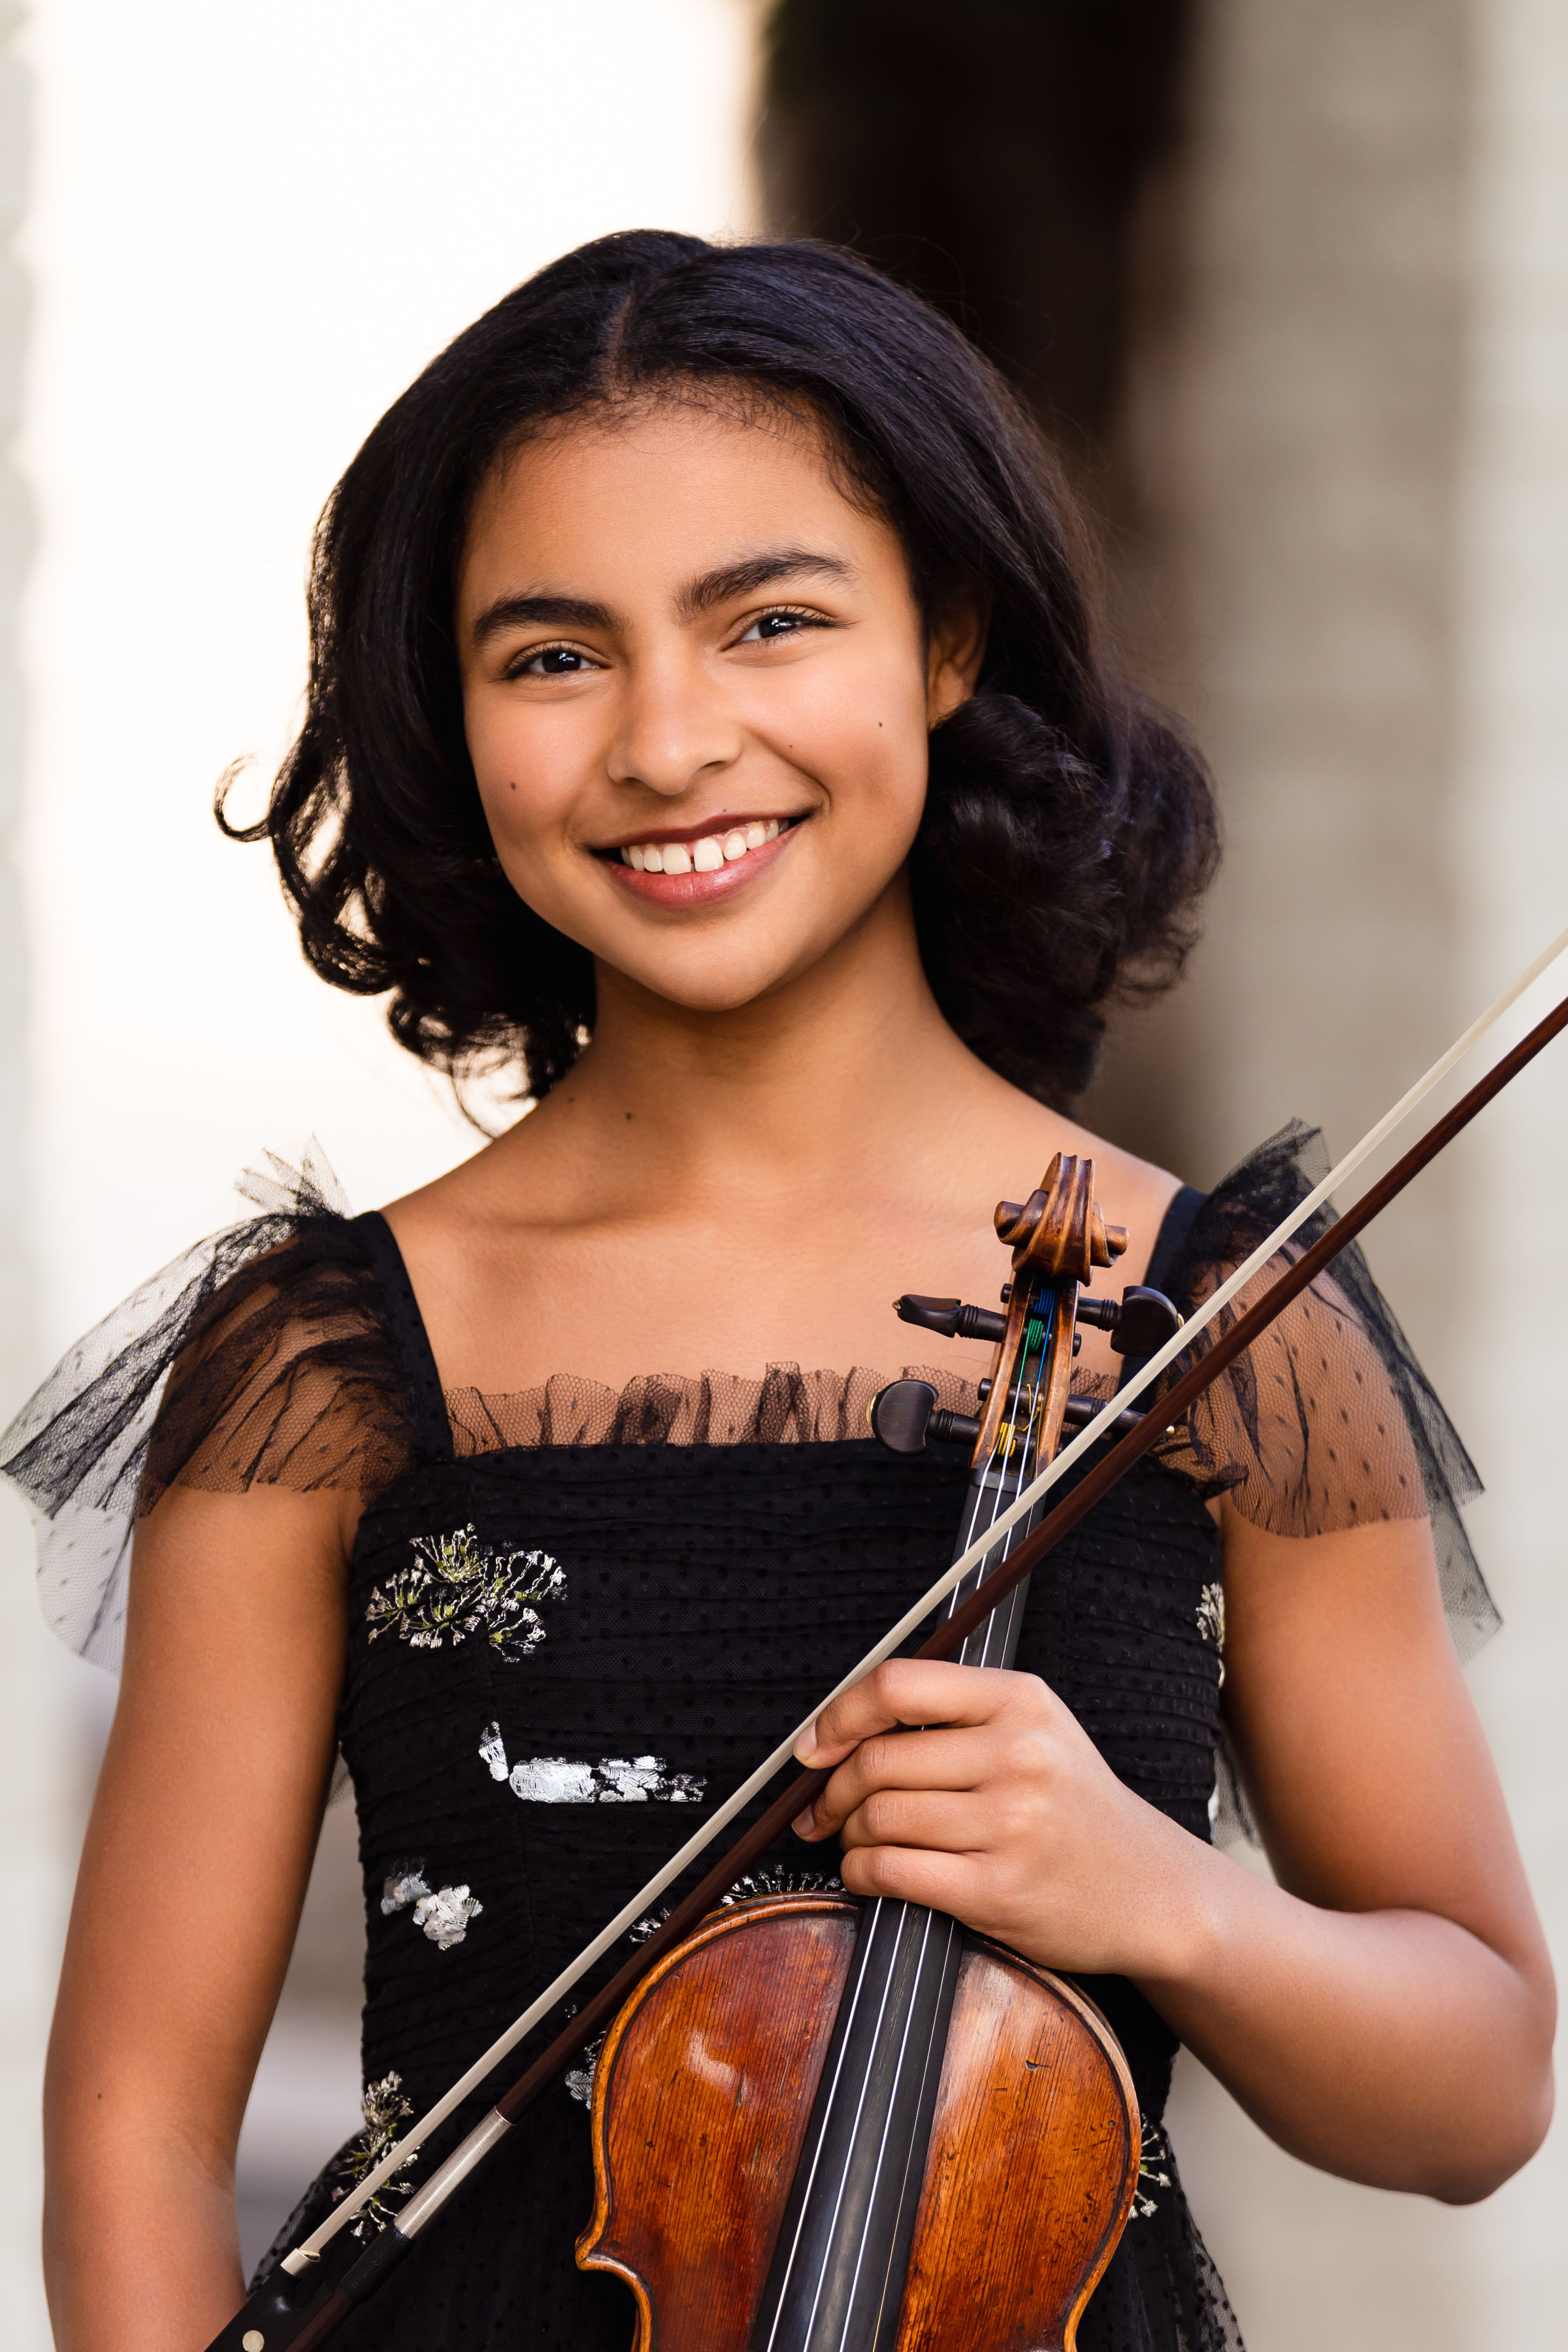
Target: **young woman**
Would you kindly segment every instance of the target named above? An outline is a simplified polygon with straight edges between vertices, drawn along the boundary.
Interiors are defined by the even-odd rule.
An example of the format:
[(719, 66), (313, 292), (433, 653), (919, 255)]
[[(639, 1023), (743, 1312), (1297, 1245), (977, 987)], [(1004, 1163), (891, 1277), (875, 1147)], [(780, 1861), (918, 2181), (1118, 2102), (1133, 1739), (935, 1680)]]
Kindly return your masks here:
[[(505, 1062), (535, 1107), (452, 1174), (361, 1221), (308, 1181), (160, 1278), (131, 1318), (68, 1361), (12, 1433), (10, 1474), (51, 1513), (99, 1643), (120, 1605), (112, 1578), (83, 1593), (89, 1528), (137, 1497), (121, 1694), (81, 1869), (48, 2073), (48, 2280), (62, 2352), (198, 2352), (241, 2301), (231, 2171), (241, 2114), (287, 1960), (338, 1748), (358, 1801), (368, 1929), (365, 2132), (308, 2192), (285, 2246), (436, 2096), (950, 1558), (966, 1472), (959, 1449), (897, 1459), (865, 1436), (864, 1402), (904, 1351), (887, 1301), (907, 1288), (989, 1299), (1004, 1269), (989, 1220), (1061, 1150), (1093, 1153), (1104, 1209), (1134, 1236), (1115, 1277), (1198, 1298), (1299, 1193), (1298, 1135), (1268, 1145), (1205, 1201), (1073, 1123), (1113, 994), (1173, 974), (1215, 852), (1208, 786), (1192, 751), (1116, 677), (1092, 611), (1068, 500), (1030, 425), (953, 330), (849, 257), (638, 233), (591, 245), (532, 278), (456, 341), (386, 415), (342, 479), (318, 541), (310, 709), (265, 821), (314, 967), (333, 984), (389, 996), (400, 1042), (453, 1074)], [(1079, 2331), (1085, 2352), (1239, 2342), (1158, 2129), (1172, 2060), (1184, 2040), (1282, 2146), (1347, 2178), (1459, 2201), (1485, 2196), (1536, 2147), (1550, 2108), (1551, 1976), (1501, 1801), (1443, 1620), (1433, 1524), (1455, 1607), (1476, 1626), (1489, 1610), (1451, 1508), (1468, 1465), (1357, 1259), (1305, 1299), (1036, 1580), (1015, 1673), (895, 1663), (821, 1718), (815, 1753), (839, 1769), (779, 1865), (921, 1901), (1090, 1982), (1127, 2047), (1154, 2158), (1143, 2197)], [(566, 2087), (549, 2095), (380, 2299), (342, 2332), (343, 2347), (626, 2347), (630, 2298), (573, 2263), (593, 2192), (586, 2114)], [(1240, 1868), (1208, 1843), (1223, 1726), (1279, 1883)], [(944, 1402), (971, 1406), (981, 1351), (931, 1340)], [(1118, 1360), (1089, 1333), (1077, 1386), (1109, 1395)]]

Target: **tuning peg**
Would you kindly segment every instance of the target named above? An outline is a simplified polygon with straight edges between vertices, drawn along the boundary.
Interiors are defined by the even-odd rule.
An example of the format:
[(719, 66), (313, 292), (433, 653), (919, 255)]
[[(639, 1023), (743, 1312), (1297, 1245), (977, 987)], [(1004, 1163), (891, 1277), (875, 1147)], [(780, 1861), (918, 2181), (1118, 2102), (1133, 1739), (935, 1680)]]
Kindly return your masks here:
[(1112, 1331), (1119, 1321), (1121, 1310), (1120, 1302), (1110, 1297), (1101, 1299), (1079, 1298), (1075, 1310), (1078, 1324)]
[[(1085, 1395), (1074, 1395), (1068, 1398), (1063, 1419), (1068, 1427), (1080, 1429), (1088, 1425), (1102, 1409), (1102, 1401)], [(1140, 1424), (1143, 1416), (1132, 1408), (1123, 1410), (1110, 1425), (1110, 1431), (1119, 1435), (1124, 1434)]]
[(1131, 1286), (1123, 1293), (1119, 1318), (1110, 1341), (1113, 1351), (1134, 1358), (1150, 1356), (1165, 1344), (1182, 1327), (1184, 1319), (1174, 1304), (1160, 1291), (1142, 1286)]
[(973, 1444), (981, 1429), (978, 1419), (937, 1407), (937, 1391), (931, 1382), (911, 1378), (890, 1384), (873, 1396), (868, 1410), (868, 1422), (873, 1434), (890, 1451), (905, 1454), (919, 1454), (930, 1440)]
[(905, 1322), (945, 1336), (977, 1339), (992, 1344), (1000, 1343), (1005, 1329), (1005, 1318), (999, 1314), (956, 1299), (905, 1294), (893, 1302), (895, 1313)]
[(1077, 1308), (1077, 1322), (1110, 1331), (1112, 1350), (1125, 1356), (1142, 1358), (1152, 1354), (1180, 1329), (1184, 1319), (1171, 1300), (1156, 1290), (1143, 1286), (1131, 1286), (1120, 1299), (1080, 1299)]

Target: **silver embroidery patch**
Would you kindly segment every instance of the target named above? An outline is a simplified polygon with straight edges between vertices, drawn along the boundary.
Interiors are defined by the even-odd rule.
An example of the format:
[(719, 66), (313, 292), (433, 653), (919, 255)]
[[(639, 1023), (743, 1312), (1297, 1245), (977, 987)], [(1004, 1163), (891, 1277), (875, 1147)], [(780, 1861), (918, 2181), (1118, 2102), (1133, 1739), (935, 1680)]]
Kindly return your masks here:
[(665, 1760), (650, 1754), (627, 1759), (574, 1760), (557, 1757), (528, 1759), (510, 1768), (499, 1723), (493, 1721), (482, 1731), (478, 1752), (495, 1780), (507, 1780), (520, 1801), (537, 1803), (700, 1802), (707, 1784), (700, 1776), (670, 1772)]
[(1203, 1641), (1213, 1642), (1219, 1654), (1218, 1685), (1223, 1687), (1225, 1677), (1224, 1650), (1225, 1643), (1225, 1596), (1223, 1583), (1211, 1582), (1203, 1586), (1195, 1614), (1197, 1630)]
[(811, 1872), (799, 1872), (775, 1867), (743, 1875), (721, 1899), (721, 1906), (728, 1906), (759, 1896), (795, 1893), (844, 1893), (842, 1880), (836, 1875)]
[(608, 2029), (607, 2028), (580, 2052), (580, 2063), (563, 2077), (564, 2086), (571, 2096), (584, 2105), (591, 2107), (597, 2066)]
[(430, 1889), (423, 1874), (424, 1864), (405, 1865), (385, 1878), (381, 1903), (382, 1914), (388, 1916), (413, 1906), (413, 1922), (443, 1952), (464, 1941), (469, 1923), (483, 1911), (483, 1903), (472, 1897), (468, 1885)]
[[(362, 2098), (363, 2130), (340, 2159), (343, 2176), (332, 2190), (333, 2202), (340, 2201), (379, 2165), (396, 2139), (400, 2124), (415, 2113), (411, 2103), (402, 2095), (402, 2076), (394, 2070), (376, 2083), (365, 2086)], [(354, 2237), (363, 2240), (369, 2231), (380, 2232), (394, 2217), (395, 2209), (388, 2199), (406, 2200), (414, 2184), (407, 2176), (418, 2160), (419, 2151), (413, 2151), (358, 2212), (350, 2227)]]
[(565, 1575), (552, 1557), (541, 1550), (500, 1550), (481, 1543), (472, 1524), (446, 1535), (412, 1538), (413, 1563), (372, 1591), (365, 1613), (372, 1641), (389, 1630), (412, 1646), (437, 1649), (480, 1635), (505, 1663), (519, 1663), (546, 1638), (536, 1603), (559, 1599), (565, 1591)]
[(416, 1902), (413, 1914), (414, 1924), (444, 1952), (465, 1941), (468, 1924), (484, 1909), (481, 1903), (471, 1896), (468, 1885), (447, 1886), (425, 1895)]
[(1168, 2138), (1162, 2126), (1143, 2123), (1142, 2132), (1139, 2169), (1130, 2220), (1150, 2218), (1158, 2209), (1159, 2200), (1144, 2188), (1145, 2181), (1162, 2189), (1172, 2187), (1171, 2176), (1162, 2168), (1173, 2161)]
[(408, 1906), (431, 1892), (422, 1874), (424, 1865), (421, 1862), (402, 1867), (384, 1879), (380, 1908), (384, 1916), (389, 1916)]

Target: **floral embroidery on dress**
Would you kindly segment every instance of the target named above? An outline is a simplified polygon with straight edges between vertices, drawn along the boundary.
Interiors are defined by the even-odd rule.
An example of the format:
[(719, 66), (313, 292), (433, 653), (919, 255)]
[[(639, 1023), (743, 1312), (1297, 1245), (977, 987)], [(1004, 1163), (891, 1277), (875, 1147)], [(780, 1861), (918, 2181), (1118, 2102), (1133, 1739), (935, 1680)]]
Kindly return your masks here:
[(425, 1880), (423, 1863), (402, 1866), (384, 1879), (380, 1907), (384, 1917), (413, 1906), (413, 1922), (443, 1952), (464, 1941), (469, 1922), (483, 1911), (483, 1903), (472, 1897), (468, 1884), (432, 1890)]
[[(339, 2202), (373, 2172), (395, 2144), (401, 2122), (414, 2115), (412, 2104), (402, 2095), (402, 2075), (395, 2070), (364, 2089), (362, 2098), (363, 2131), (337, 2160), (344, 2176), (332, 2189), (332, 2201)], [(395, 2216), (390, 2198), (405, 2199), (412, 2192), (413, 2181), (405, 2177), (419, 2158), (415, 2149), (364, 2204), (351, 2224), (353, 2234), (362, 2240), (369, 2231), (381, 2231)]]
[(535, 1603), (558, 1599), (565, 1590), (565, 1574), (544, 1550), (503, 1550), (483, 1544), (472, 1523), (445, 1535), (413, 1538), (414, 1563), (372, 1591), (365, 1613), (372, 1641), (389, 1629), (412, 1646), (437, 1649), (480, 1634), (507, 1664), (517, 1663), (530, 1654), (546, 1637)]
[(707, 1784), (700, 1776), (670, 1772), (665, 1759), (650, 1754), (626, 1759), (574, 1760), (557, 1757), (528, 1759), (510, 1768), (499, 1722), (491, 1722), (481, 1735), (478, 1752), (495, 1780), (507, 1781), (520, 1801), (537, 1803), (700, 1802)]
[(1223, 1687), (1225, 1677), (1224, 1652), (1226, 1625), (1224, 1588), (1222, 1582), (1208, 1582), (1202, 1588), (1196, 1612), (1197, 1632), (1205, 1642), (1213, 1642), (1219, 1654), (1218, 1685)]
[(1159, 2200), (1142, 2187), (1145, 2180), (1156, 2188), (1168, 2189), (1172, 2186), (1171, 2175), (1163, 2168), (1173, 2162), (1169, 2140), (1162, 2126), (1145, 2122), (1142, 2126), (1138, 2175), (1129, 2220), (1150, 2218), (1158, 2209)]

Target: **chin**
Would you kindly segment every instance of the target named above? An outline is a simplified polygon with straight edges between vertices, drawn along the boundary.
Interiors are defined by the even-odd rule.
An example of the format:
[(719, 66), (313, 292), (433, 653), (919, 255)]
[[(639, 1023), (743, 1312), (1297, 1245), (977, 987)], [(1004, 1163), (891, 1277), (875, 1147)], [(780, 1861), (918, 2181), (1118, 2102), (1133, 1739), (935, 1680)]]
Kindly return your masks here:
[(716, 1017), (738, 1013), (770, 995), (791, 976), (788, 971), (717, 979), (706, 974), (689, 981), (665, 975), (633, 975), (648, 992), (676, 1010), (700, 1017)]

